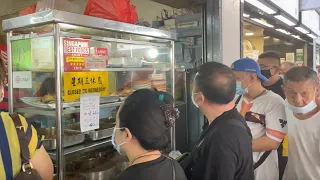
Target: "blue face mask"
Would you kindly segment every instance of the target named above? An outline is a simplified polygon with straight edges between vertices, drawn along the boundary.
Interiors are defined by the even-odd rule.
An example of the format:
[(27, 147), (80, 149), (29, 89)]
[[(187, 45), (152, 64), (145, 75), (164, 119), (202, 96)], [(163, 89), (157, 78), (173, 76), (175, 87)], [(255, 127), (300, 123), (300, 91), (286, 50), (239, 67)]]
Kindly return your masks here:
[(248, 93), (248, 88), (251, 86), (249, 85), (246, 89), (242, 88), (242, 83), (248, 76), (249, 78), (249, 74), (245, 79), (241, 81), (237, 81), (236, 84), (236, 94), (240, 95), (244, 95), (244, 94)]
[(310, 103), (303, 107), (296, 107), (288, 103), (287, 99), (285, 102), (285, 106), (292, 111), (296, 113), (303, 114), (309, 113), (310, 112), (316, 108), (317, 106), (316, 102), (313, 99)]
[(124, 142), (117, 145), (115, 142), (115, 131), (118, 130), (116, 129), (121, 130), (125, 128), (117, 128), (115, 127), (112, 134), (112, 144), (115, 150), (117, 150), (117, 152), (121, 155), (123, 155), (123, 153), (121, 153), (120, 148), (120, 146), (127, 143), (128, 142)]

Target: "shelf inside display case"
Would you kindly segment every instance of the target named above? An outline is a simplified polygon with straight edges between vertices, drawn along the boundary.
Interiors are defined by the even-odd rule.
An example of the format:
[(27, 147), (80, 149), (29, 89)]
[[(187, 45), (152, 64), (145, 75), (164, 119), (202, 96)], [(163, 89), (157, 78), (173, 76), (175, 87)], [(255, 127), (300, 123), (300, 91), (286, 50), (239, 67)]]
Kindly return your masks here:
[[(74, 155), (75, 153), (79, 154), (88, 152), (92, 151), (108, 146), (112, 145), (111, 140), (110, 138), (102, 140), (93, 142), (91, 142), (89, 141), (82, 144), (77, 145), (70, 147), (65, 148), (64, 150), (64, 154), (65, 156), (70, 155)], [(49, 156), (53, 159), (56, 159), (56, 152), (54, 151), (48, 151)]]

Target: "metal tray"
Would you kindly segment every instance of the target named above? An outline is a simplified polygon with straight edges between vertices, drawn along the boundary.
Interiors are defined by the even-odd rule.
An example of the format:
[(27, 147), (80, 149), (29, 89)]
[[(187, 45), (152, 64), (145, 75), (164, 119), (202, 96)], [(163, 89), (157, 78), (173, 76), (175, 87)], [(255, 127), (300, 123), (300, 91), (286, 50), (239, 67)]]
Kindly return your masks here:
[[(82, 143), (85, 139), (85, 135), (80, 132), (74, 131), (64, 130), (63, 144), (65, 148), (66, 147), (67, 147)], [(51, 138), (49, 139), (45, 139), (43, 140), (43, 144), (46, 150), (55, 150), (57, 147), (57, 143), (55, 138)], [(42, 135), (49, 137), (55, 135), (56, 131), (57, 130), (53, 127), (54, 128), (46, 128), (40, 129), (42, 128), (37, 129), (37, 132)]]
[(99, 129), (92, 131), (90, 131), (88, 135), (89, 135), (89, 137), (92, 141), (96, 141), (107, 138), (112, 136), (113, 131), (114, 127), (114, 125), (112, 121), (113, 120), (106, 120), (101, 122), (100, 121)]
[[(47, 109), (54, 109), (56, 108), (56, 104), (44, 104), (40, 102), (41, 98), (39, 97), (24, 97), (19, 99), (24, 103), (34, 107), (42, 108)], [(100, 97), (100, 104), (104, 104), (109, 103), (118, 102), (120, 98), (118, 97), (120, 96), (103, 96), (105, 97)], [(68, 103), (63, 103), (63, 108), (75, 107), (79, 107), (80, 106), (80, 102), (78, 101), (74, 102)]]

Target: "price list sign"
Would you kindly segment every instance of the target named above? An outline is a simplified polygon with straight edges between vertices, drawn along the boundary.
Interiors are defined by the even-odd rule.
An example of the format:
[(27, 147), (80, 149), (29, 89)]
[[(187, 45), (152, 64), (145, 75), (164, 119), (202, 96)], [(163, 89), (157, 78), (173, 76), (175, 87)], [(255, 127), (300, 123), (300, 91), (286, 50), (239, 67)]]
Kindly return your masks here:
[(100, 95), (98, 94), (82, 94), (80, 97), (80, 124), (81, 132), (85, 132), (97, 129), (99, 129), (99, 115)]

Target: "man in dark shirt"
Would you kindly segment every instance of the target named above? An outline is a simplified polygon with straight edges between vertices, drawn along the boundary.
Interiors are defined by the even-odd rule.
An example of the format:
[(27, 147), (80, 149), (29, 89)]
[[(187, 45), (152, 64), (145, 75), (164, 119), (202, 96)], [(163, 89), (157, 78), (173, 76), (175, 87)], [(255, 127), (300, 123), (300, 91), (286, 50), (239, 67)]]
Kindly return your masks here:
[(258, 62), (260, 66), (261, 70), (261, 74), (265, 76), (265, 77), (269, 79), (269, 82), (267, 82), (263, 83), (264, 88), (265, 88), (279, 95), (284, 99), (285, 99), (285, 95), (282, 88), (283, 84), (283, 80), (280, 76), (281, 69), (280, 68), (281, 63), (280, 60), (280, 55), (277, 53), (272, 51), (268, 51), (263, 53), (259, 56)]
[(202, 111), (208, 120), (209, 124), (203, 132), (197, 145), (198, 152), (195, 156), (193, 164), (192, 163), (191, 173), (188, 178), (190, 180), (213, 180), (217, 179), (222, 180), (253, 180), (253, 174), (252, 140), (250, 131), (244, 119), (235, 108), (235, 104), (233, 100), (235, 96), (236, 86), (236, 79), (233, 71), (228, 67), (222, 64), (215, 62), (211, 62), (201, 66), (195, 78), (193, 87), (192, 98), (194, 105)]
[[(277, 53), (273, 51), (268, 51), (259, 55), (258, 62), (261, 68), (261, 74), (268, 78), (270, 82), (264, 83), (262, 84), (265, 89), (270, 90), (275, 93), (279, 95), (284, 99), (286, 98), (284, 92), (282, 88), (283, 84), (283, 80), (280, 76), (281, 70), (280, 65), (281, 67), (280, 55)], [(280, 180), (281, 180), (287, 163), (287, 156), (285, 152), (283, 155), (283, 148), (284, 146), (288, 146), (287, 143), (287, 135), (284, 142), (287, 144), (282, 143), (278, 150), (279, 166), (279, 176)]]

